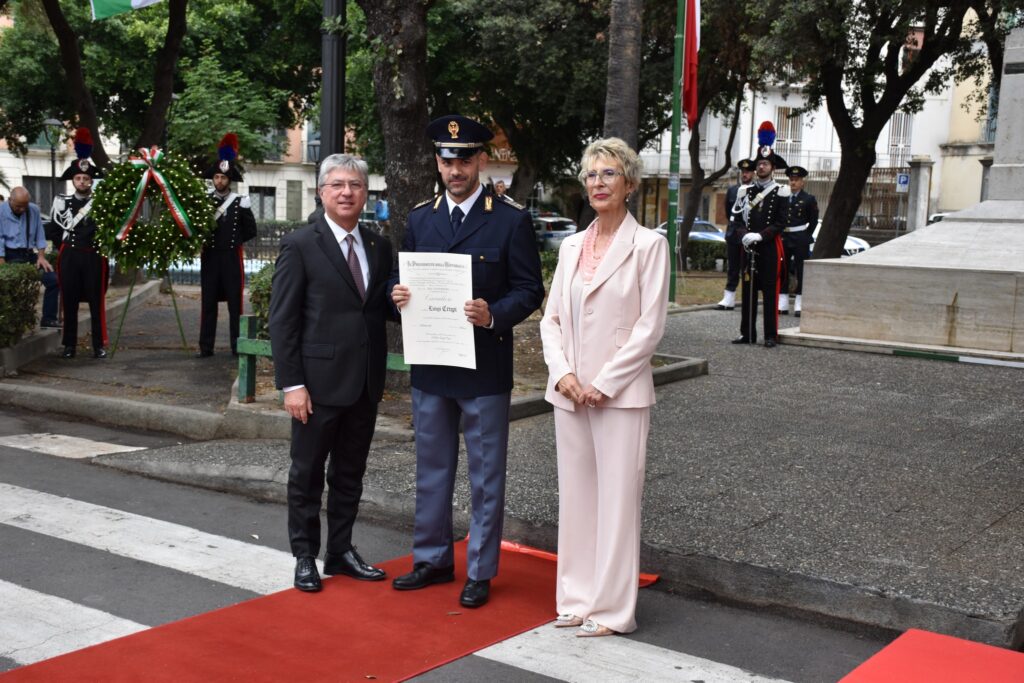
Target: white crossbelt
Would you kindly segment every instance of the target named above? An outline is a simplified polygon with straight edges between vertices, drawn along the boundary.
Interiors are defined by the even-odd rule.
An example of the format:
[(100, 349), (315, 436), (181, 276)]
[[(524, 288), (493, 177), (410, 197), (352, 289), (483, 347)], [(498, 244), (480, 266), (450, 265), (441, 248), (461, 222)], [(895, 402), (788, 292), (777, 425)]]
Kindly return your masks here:
[(798, 232), (803, 231), (807, 229), (810, 223), (807, 223), (797, 226), (784, 227), (784, 232)]

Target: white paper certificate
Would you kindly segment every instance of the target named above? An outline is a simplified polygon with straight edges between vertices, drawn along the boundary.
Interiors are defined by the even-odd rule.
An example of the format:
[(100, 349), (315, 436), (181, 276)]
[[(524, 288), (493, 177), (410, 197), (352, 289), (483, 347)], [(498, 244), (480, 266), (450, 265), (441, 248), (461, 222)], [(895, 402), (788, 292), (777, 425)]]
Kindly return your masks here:
[(410, 299), (401, 310), (405, 362), (411, 364), (442, 365), (476, 369), (473, 325), (466, 319), (464, 303), (472, 299), (472, 286), (471, 257), (466, 254), (399, 252), (400, 283), (409, 287)]

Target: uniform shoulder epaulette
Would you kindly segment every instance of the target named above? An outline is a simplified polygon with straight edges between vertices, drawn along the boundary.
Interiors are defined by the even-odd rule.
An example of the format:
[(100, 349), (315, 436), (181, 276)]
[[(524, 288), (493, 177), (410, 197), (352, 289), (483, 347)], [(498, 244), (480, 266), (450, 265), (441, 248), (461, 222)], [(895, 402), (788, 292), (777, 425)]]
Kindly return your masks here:
[(507, 195), (501, 195), (499, 198), (507, 204), (519, 210), (523, 210), (526, 208), (511, 198)]
[(240, 198), (240, 207), (244, 209), (251, 208), (251, 201), (249, 195), (242, 195)]
[(412, 210), (418, 209), (431, 203), (435, 200), (437, 196), (427, 199), (422, 201), (413, 206)]
[(778, 196), (784, 198), (788, 198), (791, 194), (791, 190), (788, 184), (780, 184), (778, 191)]

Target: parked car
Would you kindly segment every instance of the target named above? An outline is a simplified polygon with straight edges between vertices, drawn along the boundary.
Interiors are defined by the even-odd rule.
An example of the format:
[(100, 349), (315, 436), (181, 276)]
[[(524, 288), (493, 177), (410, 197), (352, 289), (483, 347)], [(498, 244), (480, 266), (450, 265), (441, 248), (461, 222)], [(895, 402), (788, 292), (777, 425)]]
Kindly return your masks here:
[[(870, 244), (866, 241), (860, 238), (848, 236), (845, 242), (843, 257), (850, 256), (866, 251), (870, 248)], [(820, 219), (813, 233), (813, 239), (816, 241), (822, 225)], [(811, 249), (813, 255), (813, 242)]]
[(539, 215), (533, 218), (533, 222), (538, 248), (542, 251), (557, 251), (562, 241), (567, 237), (577, 232), (577, 224), (567, 217), (552, 215)]
[(928, 225), (935, 223), (940, 222), (949, 214), (945, 212), (938, 212), (940, 213), (935, 213), (930, 216), (927, 221)]
[[(704, 241), (725, 242), (725, 233), (719, 228), (713, 224), (707, 221), (698, 219), (694, 221), (693, 226), (689, 235), (689, 241)], [(668, 239), (667, 222), (663, 222), (654, 229), (659, 234), (660, 234)], [(681, 226), (682, 220), (677, 218), (677, 226)]]

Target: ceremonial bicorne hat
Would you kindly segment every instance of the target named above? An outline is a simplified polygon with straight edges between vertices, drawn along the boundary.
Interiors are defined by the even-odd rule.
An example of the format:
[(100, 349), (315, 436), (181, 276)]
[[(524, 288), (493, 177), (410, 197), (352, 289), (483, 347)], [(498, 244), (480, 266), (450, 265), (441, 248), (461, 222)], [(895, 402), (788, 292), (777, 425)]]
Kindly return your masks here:
[(63, 180), (72, 180), (77, 174), (85, 174), (94, 179), (103, 177), (102, 171), (90, 159), (93, 146), (93, 142), (89, 128), (81, 127), (75, 131), (74, 144), (76, 158), (58, 179)]
[(457, 158), (469, 158), (483, 150), (487, 144), (494, 136), (488, 128), (474, 120), (460, 115), (448, 115), (434, 119), (428, 125), (426, 131), (428, 136), (433, 140), (436, 154), (442, 158), (452, 159)]
[(242, 181), (244, 170), (237, 159), (239, 145), (237, 135), (233, 133), (226, 133), (218, 145), (218, 160), (207, 169), (203, 177), (211, 180), (215, 174), (223, 174), (233, 181)]
[(776, 137), (776, 132), (773, 124), (769, 121), (764, 121), (760, 126), (758, 130), (758, 148), (753, 160), (754, 164), (762, 160), (768, 160), (776, 170), (785, 170), (787, 165), (784, 159), (774, 152), (772, 146)]

